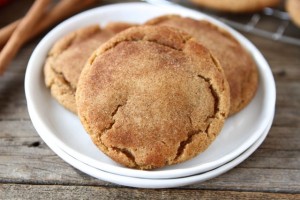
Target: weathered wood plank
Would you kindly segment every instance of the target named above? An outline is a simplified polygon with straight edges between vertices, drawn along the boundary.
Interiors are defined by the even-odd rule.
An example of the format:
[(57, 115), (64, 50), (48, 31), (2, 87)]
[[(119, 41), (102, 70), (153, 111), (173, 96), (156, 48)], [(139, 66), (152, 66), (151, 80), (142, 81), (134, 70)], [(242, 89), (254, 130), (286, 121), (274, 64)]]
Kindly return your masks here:
[[(300, 77), (300, 73), (299, 76), (299, 81), (288, 82), (277, 82), (276, 89), (277, 90), (277, 94), (276, 105), (279, 107), (296, 107), (300, 108), (300, 83), (299, 85)], [(300, 72), (300, 62), (298, 67), (299, 69)]]
[(275, 124), (271, 129), (269, 134), (268, 134), (267, 138), (262, 145), (262, 148), (265, 148), (275, 150), (295, 150), (299, 151), (300, 149), (300, 138), (299, 136), (300, 130), (299, 128), (285, 127), (280, 127)]
[(249, 157), (246, 161), (239, 165), (239, 167), (248, 168), (263, 168), (282, 169), (292, 169), (299, 170), (300, 168), (300, 151), (282, 151), (270, 149), (266, 149), (260, 148)]
[(226, 190), (230, 190), (230, 188), (234, 188), (234, 190), (247, 191), (254, 191), (275, 192), (300, 193), (300, 182), (299, 184), (300, 176), (300, 170), (269, 169), (253, 168), (240, 168), (238, 167), (220, 176), (213, 179), (200, 184), (189, 186), (189, 188), (214, 189)]
[[(211, 180), (178, 189), (164, 190), (146, 190), (127, 188), (95, 179), (75, 169), (52, 152), (36, 133), (30, 121), (27, 110), (24, 88), (24, 78), (27, 63), (33, 50), (42, 36), (29, 43), (22, 49), (11, 63), (7, 72), (0, 79), (0, 199), (59, 199), (72, 199), (76, 198), (87, 199), (97, 198), (102, 199), (155, 199), (159, 198), (170, 199), (285, 199), (299, 199), (300, 187), (300, 79), (300, 61), (299, 57), (300, 47), (273, 41), (246, 33), (245, 35), (258, 47), (269, 63), (275, 78), (277, 92), (276, 113), (273, 126), (267, 138), (258, 150), (245, 161), (231, 171)], [(24, 14), (34, 0), (15, 2), (9, 5), (10, 9), (1, 9), (0, 27), (18, 18)], [(112, 3), (107, 0), (103, 0), (101, 4)], [(298, 193), (296, 194), (282, 194), (284, 193)]]
[[(2, 121), (0, 125), (2, 129), (0, 133), (0, 182), (13, 183), (44, 184), (97, 185), (114, 185), (93, 178), (78, 171), (66, 163), (53, 153), (41, 139), (31, 125), (31, 121), (12, 121), (6, 122)], [(299, 143), (297, 140), (298, 135), (294, 132), (300, 129), (298, 127), (282, 136), (281, 132), (281, 128), (274, 127), (262, 147), (243, 163), (227, 173), (209, 181), (191, 186), (185, 188), (212, 189), (216, 189), (220, 188), (228, 190), (233, 188), (245, 191), (260, 191), (272, 192), (276, 191), (285, 192), (294, 192), (300, 190), (300, 174)], [(284, 148), (274, 149), (268, 147), (272, 147), (277, 144), (281, 147), (287, 146), (291, 149), (284, 150)], [(293, 141), (297, 141), (293, 145), (290, 145)], [(270, 144), (266, 144), (270, 140)], [(294, 151), (291, 147), (295, 147)]]
[(281, 199), (279, 200), (288, 199), (299, 199), (300, 195), (298, 194), (271, 193), (255, 192), (218, 191), (212, 190), (189, 190), (175, 189), (167, 190), (163, 189), (155, 190), (142, 189), (122, 188), (110, 188), (95, 186), (84, 187), (82, 186), (74, 186), (54, 185), (50, 186), (46, 185), (36, 185), (2, 184), (0, 187), (0, 195), (5, 199), (99, 199), (103, 200), (110, 199), (122, 199), (126, 200), (139, 199), (167, 199), (165, 200), (186, 199), (196, 200), (201, 199), (222, 199), (226, 200), (239, 199), (268, 199), (272, 200)]
[(275, 115), (274, 119), (273, 126), (284, 127), (300, 127), (300, 111), (299, 107), (288, 107), (290, 108), (284, 107), (280, 107), (276, 106)]

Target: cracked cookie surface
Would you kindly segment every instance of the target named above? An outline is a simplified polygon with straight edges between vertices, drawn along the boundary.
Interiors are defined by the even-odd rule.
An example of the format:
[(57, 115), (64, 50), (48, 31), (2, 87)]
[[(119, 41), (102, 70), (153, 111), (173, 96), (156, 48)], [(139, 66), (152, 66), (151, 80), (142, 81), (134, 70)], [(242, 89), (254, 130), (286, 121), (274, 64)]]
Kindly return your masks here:
[(230, 33), (204, 20), (201, 21), (190, 18), (186, 18), (176, 15), (167, 15), (158, 17), (148, 21), (146, 24), (151, 25), (160, 25), (178, 28), (190, 34), (198, 40), (202, 44), (212, 52), (212, 53), (219, 61), (224, 70), (228, 83), (229, 83), (231, 96), (230, 115), (232, 115), (238, 112), (248, 105), (254, 96), (258, 86), (258, 73), (257, 68), (252, 58), (249, 54), (233, 37)]
[(76, 113), (77, 111), (75, 99), (75, 93), (79, 76), (86, 62), (93, 51), (117, 33), (132, 26), (131, 24), (120, 22), (109, 23), (103, 30), (97, 25), (92, 25), (73, 32), (65, 36), (55, 43), (48, 55), (44, 69), (45, 80), (46, 86), (50, 88), (52, 96), (61, 104), (72, 112)]
[(152, 169), (182, 162), (192, 158), (207, 148), (215, 138), (221, 130), (229, 111), (229, 87), (222, 69), (208, 50), (184, 32), (168, 27), (142, 26), (128, 29), (117, 35), (94, 52), (81, 74), (76, 93), (76, 99), (79, 117), (86, 130), (97, 147), (114, 160), (128, 167), (140, 169)]

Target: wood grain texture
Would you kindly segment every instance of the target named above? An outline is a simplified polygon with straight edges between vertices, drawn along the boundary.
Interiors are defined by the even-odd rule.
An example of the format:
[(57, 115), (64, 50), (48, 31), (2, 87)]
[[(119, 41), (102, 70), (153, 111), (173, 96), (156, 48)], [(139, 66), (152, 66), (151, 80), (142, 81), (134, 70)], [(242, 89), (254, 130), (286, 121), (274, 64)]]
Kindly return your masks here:
[[(300, 194), (292, 194), (253, 192), (220, 191), (210, 190), (195, 190), (173, 189), (166, 190), (166, 189), (153, 190), (124, 188), (116, 188), (93, 186), (83, 187), (85, 186), (75, 186), (53, 185), (50, 186), (46, 185), (27, 185), (5, 184), (0, 184), (0, 195), (6, 199), (77, 199), (80, 195), (80, 199), (97, 199), (101, 200), (118, 199), (126, 200), (141, 199), (154, 199), (177, 200), (183, 199), (196, 200), (201, 199), (205, 200), (210, 199), (222, 199), (226, 200), (239, 199), (247, 199), (282, 200), (286, 199), (295, 200), (300, 198)], [(36, 193), (39, 194), (37, 198)]]
[[(79, 185), (105, 185), (106, 183), (92, 178), (71, 167), (52, 152), (36, 133), (29, 120), (22, 121), (12, 121), (0, 122), (0, 126), (2, 129), (0, 139), (0, 178), (3, 182), (10, 183), (53, 184), (66, 184), (64, 183)], [(240, 190), (249, 191), (257, 190), (271, 192), (279, 189), (282, 192), (292, 192), (300, 187), (300, 173), (299, 175), (300, 161), (299, 150), (277, 150), (268, 148), (268, 142), (272, 143), (273, 138), (277, 139), (277, 135), (272, 133), (280, 132), (274, 126), (262, 147), (243, 163), (227, 173), (210, 181), (188, 187), (204, 189), (216, 189), (220, 187), (224, 189), (240, 188)], [(293, 135), (289, 134), (288, 137), (280, 142), (280, 146), (289, 146), (293, 141)], [(276, 184), (270, 184), (270, 182), (276, 182)]]
[[(11, 64), (6, 74), (0, 80), (0, 199), (73, 199), (77, 198), (84, 199), (170, 199), (294, 199), (300, 199), (300, 71), (300, 47), (273, 41), (249, 34), (243, 34), (254, 43), (266, 58), (270, 65), (276, 82), (277, 95), (275, 119), (269, 134), (263, 144), (247, 160), (228, 172), (211, 180), (179, 188), (158, 190), (153, 190), (129, 188), (102, 181), (89, 176), (72, 167), (52, 152), (39, 136), (33, 127), (28, 114), (24, 89), (24, 78), (27, 63), (32, 52), (42, 36), (27, 44), (18, 54)], [(33, 1), (15, 1), (6, 8), (22, 14), (25, 13)], [(0, 27), (18, 18), (2, 7), (0, 13)], [(16, 2), (21, 2), (22, 8)]]

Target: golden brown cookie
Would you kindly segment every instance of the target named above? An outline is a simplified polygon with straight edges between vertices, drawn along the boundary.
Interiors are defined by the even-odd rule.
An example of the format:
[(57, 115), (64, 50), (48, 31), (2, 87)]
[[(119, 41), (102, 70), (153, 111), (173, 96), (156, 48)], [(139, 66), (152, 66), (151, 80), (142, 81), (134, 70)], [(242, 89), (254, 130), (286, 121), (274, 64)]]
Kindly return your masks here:
[(239, 13), (246, 13), (259, 11), (265, 8), (266, 7), (270, 7), (277, 6), (280, 2), (280, 0), (189, 0), (191, 1), (197, 5), (207, 8), (215, 10), (224, 12)]
[(190, 34), (198, 40), (202, 44), (209, 49), (212, 53), (219, 61), (224, 70), (228, 82), (230, 87), (231, 98), (230, 115), (232, 115), (238, 112), (248, 104), (254, 96), (256, 92), (258, 84), (258, 74), (256, 66), (252, 58), (246, 50), (240, 45), (238, 41), (233, 38), (233, 36), (226, 31), (206, 21), (201, 21), (190, 18), (185, 18), (175, 15), (166, 15), (150, 20), (145, 24), (152, 25), (164, 25), (178, 28)]
[(300, 0), (287, 0), (286, 3), (286, 9), (288, 12), (292, 20), (296, 25), (300, 27)]
[(80, 77), (76, 94), (76, 99), (79, 118), (95, 144), (106, 154), (114, 160), (128, 167), (142, 169), (152, 169), (185, 161), (195, 156), (206, 149), (219, 133), (229, 112), (229, 88), (222, 69), (207, 49), (198, 43), (188, 35), (178, 30), (168, 27), (142, 26), (128, 29), (117, 35), (95, 51), (84, 68)]
[(45, 80), (46, 86), (50, 88), (52, 96), (57, 99), (58, 102), (68, 109), (75, 113), (76, 113), (75, 93), (79, 76), (85, 63), (94, 50), (98, 48), (103, 43), (120, 31), (124, 30), (133, 25), (120, 22), (116, 22), (109, 24), (102, 30), (98, 25), (94, 25), (80, 29), (65, 36), (55, 43), (48, 55), (44, 69)]

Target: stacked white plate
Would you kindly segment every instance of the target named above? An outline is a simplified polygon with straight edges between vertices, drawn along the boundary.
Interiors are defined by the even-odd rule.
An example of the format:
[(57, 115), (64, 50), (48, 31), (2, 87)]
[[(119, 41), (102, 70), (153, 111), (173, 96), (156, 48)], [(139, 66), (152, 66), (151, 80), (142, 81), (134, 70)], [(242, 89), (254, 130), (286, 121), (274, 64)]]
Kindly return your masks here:
[[(27, 68), (25, 80), (25, 89), (29, 113), (33, 124), (40, 136), (57, 155), (76, 168), (94, 177), (110, 182), (127, 186), (147, 188), (157, 188), (176, 187), (208, 180), (225, 172), (239, 164), (254, 152), (265, 139), (273, 121), (275, 106), (275, 85), (271, 70), (265, 59), (253, 44), (240, 34), (218, 21), (204, 14), (192, 10), (177, 6), (160, 7), (144, 3), (122, 3), (95, 8), (77, 15), (63, 22), (46, 35), (33, 52)], [(130, 169), (116, 163), (100, 151), (92, 142), (76, 115), (66, 110), (52, 98), (50, 92), (44, 84), (43, 67), (48, 51), (57, 40), (68, 33), (84, 26), (97, 23), (102, 26), (109, 22), (116, 21), (122, 21), (134, 23), (142, 23), (147, 20), (165, 14), (177, 14), (194, 18), (207, 20), (227, 30), (250, 52), (257, 64), (259, 72), (259, 86), (255, 97), (247, 107), (237, 114), (227, 119), (224, 128), (217, 138), (207, 150), (193, 159), (183, 163), (150, 171)]]

